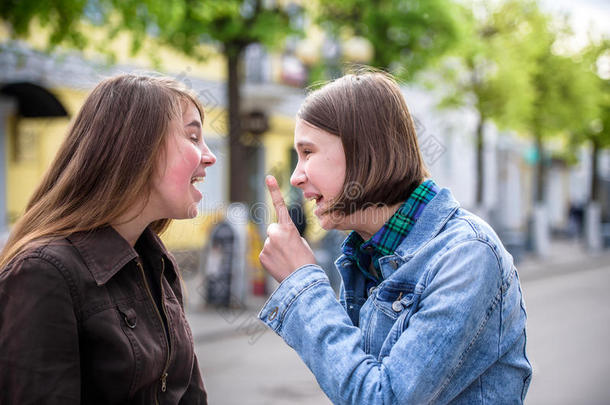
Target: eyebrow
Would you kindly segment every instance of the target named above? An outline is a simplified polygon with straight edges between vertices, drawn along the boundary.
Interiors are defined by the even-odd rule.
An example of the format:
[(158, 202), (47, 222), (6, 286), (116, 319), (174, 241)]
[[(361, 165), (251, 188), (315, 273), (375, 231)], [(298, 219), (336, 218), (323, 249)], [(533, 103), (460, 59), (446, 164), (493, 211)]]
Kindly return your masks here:
[(301, 141), (296, 144), (296, 148), (311, 147), (316, 146), (311, 142), (305, 141)]
[(184, 126), (187, 127), (192, 126), (197, 128), (201, 128), (201, 123), (199, 121), (195, 120), (194, 120)]

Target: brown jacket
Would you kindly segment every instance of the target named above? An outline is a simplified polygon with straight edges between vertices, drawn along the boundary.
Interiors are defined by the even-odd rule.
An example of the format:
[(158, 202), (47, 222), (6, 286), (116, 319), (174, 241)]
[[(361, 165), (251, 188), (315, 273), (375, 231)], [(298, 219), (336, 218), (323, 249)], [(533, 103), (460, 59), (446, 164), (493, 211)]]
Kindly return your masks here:
[[(206, 404), (206, 394), (194, 352), (192, 335), (184, 314), (181, 288), (174, 260), (154, 233), (147, 228), (133, 249), (111, 226), (86, 233), (76, 233), (65, 239), (49, 243), (21, 254), (0, 272), (0, 404), (170, 404)], [(161, 308), (156, 305), (151, 280), (159, 280), (163, 296)], [(153, 272), (149, 278), (144, 271)]]

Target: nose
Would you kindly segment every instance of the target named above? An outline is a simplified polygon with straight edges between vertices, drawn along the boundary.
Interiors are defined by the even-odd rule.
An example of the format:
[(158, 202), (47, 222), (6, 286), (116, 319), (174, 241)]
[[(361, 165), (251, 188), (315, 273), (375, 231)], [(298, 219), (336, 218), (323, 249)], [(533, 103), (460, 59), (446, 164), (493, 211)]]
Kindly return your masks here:
[(208, 145), (204, 145), (203, 149), (202, 147), (201, 162), (205, 167), (213, 165), (216, 162), (217, 158), (207, 146)]
[(303, 187), (307, 179), (305, 172), (299, 167), (298, 163), (294, 171), (291, 176), (290, 181), (291, 185), (295, 187), (299, 188)]

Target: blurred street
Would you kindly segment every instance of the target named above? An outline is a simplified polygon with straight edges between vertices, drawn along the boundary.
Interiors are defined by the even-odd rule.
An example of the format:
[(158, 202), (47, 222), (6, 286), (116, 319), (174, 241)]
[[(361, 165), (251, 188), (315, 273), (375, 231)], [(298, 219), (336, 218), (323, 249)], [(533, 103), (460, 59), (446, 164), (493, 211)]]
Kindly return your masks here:
[[(528, 311), (528, 355), (535, 371), (526, 403), (530, 405), (549, 404), (610, 404), (610, 358), (607, 346), (610, 339), (610, 251), (596, 256), (587, 255), (579, 246), (564, 242), (557, 242), (552, 247), (551, 256), (544, 260), (527, 259), (518, 266)], [(190, 311), (188, 315), (194, 336), (198, 357), (211, 404), (231, 405), (244, 403), (253, 404), (330, 404), (319, 388), (313, 376), (300, 360), (297, 354), (276, 335), (256, 320), (256, 314), (265, 301), (254, 299), (247, 310), (218, 310)]]

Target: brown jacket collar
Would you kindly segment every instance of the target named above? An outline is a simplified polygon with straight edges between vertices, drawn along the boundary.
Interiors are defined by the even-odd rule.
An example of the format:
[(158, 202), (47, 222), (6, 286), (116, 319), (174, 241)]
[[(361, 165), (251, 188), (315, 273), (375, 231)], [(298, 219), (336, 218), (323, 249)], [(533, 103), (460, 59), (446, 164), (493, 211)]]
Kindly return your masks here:
[[(90, 231), (74, 233), (67, 238), (79, 252), (97, 284), (102, 285), (106, 283), (129, 262), (139, 257), (138, 253), (111, 225)], [(165, 256), (171, 264), (172, 271), (175, 276), (175, 263), (173, 257), (167, 250), (157, 235), (147, 227), (138, 240), (136, 244), (152, 256)]]

